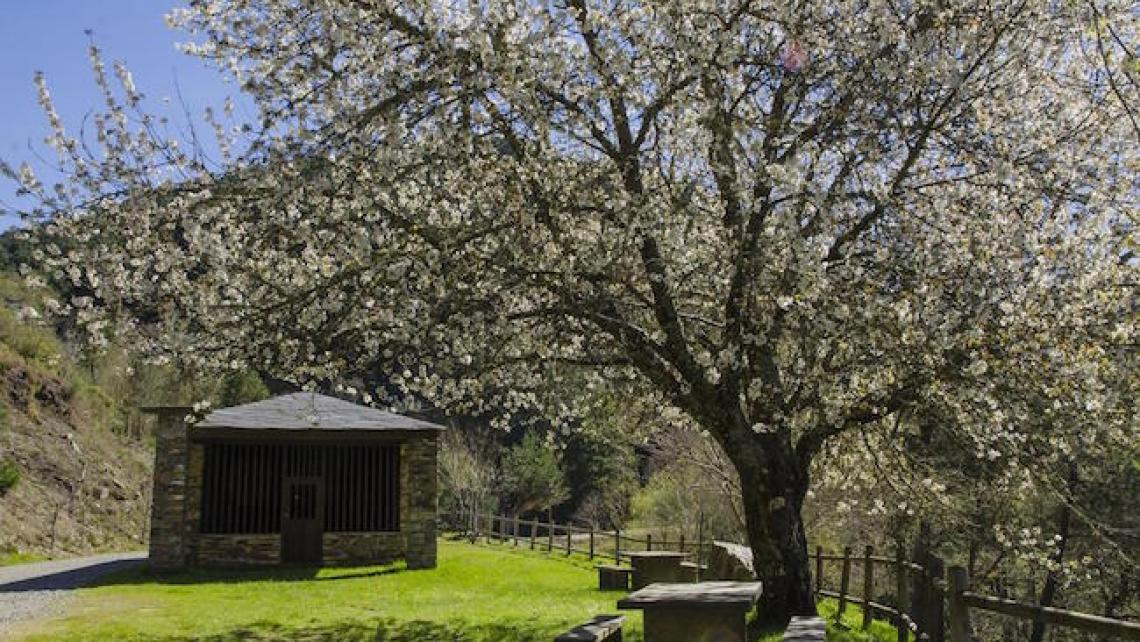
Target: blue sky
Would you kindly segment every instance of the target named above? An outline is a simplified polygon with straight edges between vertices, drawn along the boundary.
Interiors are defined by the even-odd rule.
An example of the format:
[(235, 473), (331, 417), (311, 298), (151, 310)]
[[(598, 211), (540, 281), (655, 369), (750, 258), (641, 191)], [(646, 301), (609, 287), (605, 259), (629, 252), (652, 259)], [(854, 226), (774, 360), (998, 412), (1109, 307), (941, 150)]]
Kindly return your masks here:
[[(235, 85), (225, 83), (221, 75), (198, 60), (178, 52), (174, 44), (187, 39), (185, 35), (167, 28), (163, 15), (180, 3), (175, 0), (6, 0), (0, 17), (0, 155), (14, 166), (26, 159), (48, 185), (58, 176), (29, 150), (29, 145), (50, 161), (53, 153), (42, 142), (48, 131), (45, 117), (37, 103), (33, 77), (36, 70), (44, 71), (57, 109), (71, 133), (77, 131), (86, 113), (101, 106), (101, 97), (92, 79), (87, 52), (89, 40), (84, 31), (90, 29), (107, 62), (123, 60), (131, 71), (137, 86), (146, 96), (145, 107), (152, 113), (170, 115), (172, 122), (185, 122), (177, 96), (178, 89), (196, 119), (207, 105), (220, 108), (226, 96), (240, 94)], [(15, 185), (0, 177), (0, 229), (19, 221), (8, 212), (27, 205), (15, 197)], [(172, 97), (170, 104), (163, 104), (163, 97)]]

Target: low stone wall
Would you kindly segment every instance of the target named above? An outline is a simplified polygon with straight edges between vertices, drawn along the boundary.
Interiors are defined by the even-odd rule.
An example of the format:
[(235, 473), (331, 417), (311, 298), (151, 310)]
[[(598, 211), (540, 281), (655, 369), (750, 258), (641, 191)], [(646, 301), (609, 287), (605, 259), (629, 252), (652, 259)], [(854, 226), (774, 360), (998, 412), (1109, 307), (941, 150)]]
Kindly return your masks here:
[(323, 533), (322, 550), (322, 562), (327, 565), (382, 564), (404, 557), (405, 545), (404, 537), (398, 532), (377, 532), (371, 533), (346, 532), (342, 533)]
[(196, 563), (205, 566), (234, 566), (271, 565), (280, 564), (280, 534), (199, 534), (197, 538)]

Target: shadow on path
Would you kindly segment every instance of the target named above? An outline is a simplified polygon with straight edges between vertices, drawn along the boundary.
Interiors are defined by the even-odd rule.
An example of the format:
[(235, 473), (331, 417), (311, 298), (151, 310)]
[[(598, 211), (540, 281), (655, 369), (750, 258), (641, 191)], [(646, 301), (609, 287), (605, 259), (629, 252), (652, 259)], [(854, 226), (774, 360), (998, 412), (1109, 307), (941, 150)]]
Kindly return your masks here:
[[(130, 559), (116, 559), (94, 562), (54, 571), (47, 571), (41, 574), (0, 583), (0, 593), (58, 590), (70, 590), (89, 584), (108, 574), (138, 567), (144, 563), (144, 559), (132, 558)], [(82, 560), (74, 560), (78, 564), (82, 564)]]
[(165, 585), (226, 584), (253, 582), (324, 582), (378, 577), (397, 573), (410, 572), (400, 564), (375, 567), (343, 567), (273, 566), (265, 567), (193, 568), (172, 572), (155, 572), (144, 569), (124, 573), (110, 572), (88, 583), (92, 586), (146, 585), (150, 584)]

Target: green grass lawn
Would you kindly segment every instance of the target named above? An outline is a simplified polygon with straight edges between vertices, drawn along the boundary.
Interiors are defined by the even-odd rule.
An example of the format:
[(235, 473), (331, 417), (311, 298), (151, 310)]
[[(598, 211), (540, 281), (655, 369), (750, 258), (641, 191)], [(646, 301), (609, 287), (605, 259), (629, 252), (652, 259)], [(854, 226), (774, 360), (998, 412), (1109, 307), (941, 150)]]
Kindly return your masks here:
[[(600, 613), (614, 613), (620, 592), (598, 592), (596, 574), (588, 560), (500, 545), (479, 545), (440, 540), (437, 569), (410, 571), (400, 565), (328, 569), (201, 570), (162, 577), (135, 570), (108, 577), (99, 585), (79, 590), (79, 598), (62, 617), (17, 628), (15, 639), (25, 641), (107, 640), (164, 641), (204, 640), (211, 642), (263, 640), (424, 642), (550, 641), (557, 634)], [(627, 620), (624, 640), (642, 642), (642, 614), (634, 611)], [(894, 640), (889, 637), (835, 637), (840, 641)], [(850, 608), (847, 615), (857, 623), (858, 609)], [(767, 642), (780, 640), (778, 633), (761, 639)]]
[[(498, 545), (484, 546), (440, 540), (437, 569), (408, 571), (402, 565), (312, 570), (228, 571), (204, 570), (159, 577), (137, 570), (108, 578), (99, 586), (81, 589), (78, 603), (63, 617), (20, 631), (20, 640), (207, 640), (213, 642), (236, 640), (349, 640), (490, 642), (504, 640), (551, 640), (557, 633), (600, 613), (613, 613), (620, 593), (598, 591), (596, 574), (587, 563)], [(629, 641), (641, 641), (641, 618), (639, 612), (628, 619)]]

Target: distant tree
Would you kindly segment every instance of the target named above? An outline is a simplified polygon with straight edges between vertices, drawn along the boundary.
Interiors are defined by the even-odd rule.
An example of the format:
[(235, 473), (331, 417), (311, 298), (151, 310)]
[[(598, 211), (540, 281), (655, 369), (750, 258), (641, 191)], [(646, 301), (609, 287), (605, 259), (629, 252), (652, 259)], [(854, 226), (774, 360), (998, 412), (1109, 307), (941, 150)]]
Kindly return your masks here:
[(740, 541), (744, 539), (745, 525), (740, 480), (727, 455), (711, 436), (686, 425), (665, 425), (655, 432), (646, 444), (651, 475), (645, 489), (638, 495), (635, 505), (638, 517), (655, 521), (658, 525), (683, 529), (688, 537), (695, 537), (701, 529), (704, 535), (732, 541)]
[(520, 442), (507, 450), (501, 461), (501, 488), (514, 514), (518, 515), (538, 510), (549, 509), (567, 499), (569, 494), (561, 458), (557, 450), (536, 432), (532, 431), (526, 433)]
[(220, 392), (220, 403), (222, 407), (233, 406), (265, 399), (270, 396), (270, 391), (261, 378), (256, 372), (248, 371), (240, 371), (227, 374), (223, 380)]
[(497, 485), (498, 471), (495, 465), (494, 442), (490, 439), (482, 438), (477, 431), (465, 432), (452, 425), (442, 436), (438, 461), (440, 484), (440, 511), (462, 517), (475, 513), (482, 514), (497, 509)]
[(646, 432), (654, 427), (653, 419), (640, 412), (630, 412), (630, 404), (611, 397), (589, 411), (577, 427), (564, 437), (565, 449), (563, 459), (576, 519), (603, 528), (620, 527), (629, 513), (631, 497), (637, 488), (639, 463), (634, 447), (639, 441), (639, 431), (632, 425), (640, 421)]
[(18, 228), (11, 228), (0, 234), (0, 272), (17, 272), (21, 265), (34, 265), (38, 262), (34, 259), (33, 251), (36, 246), (34, 242), (27, 238), (26, 234)]

